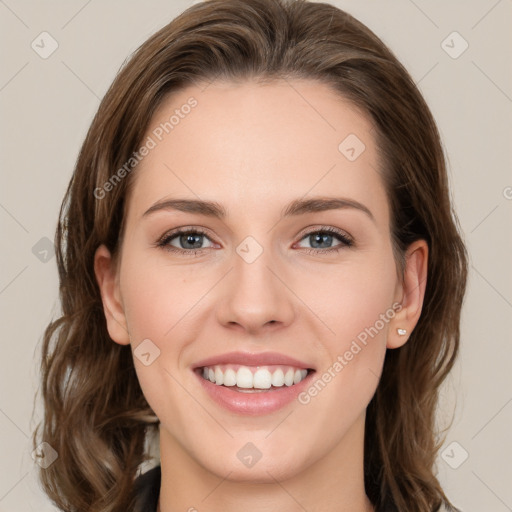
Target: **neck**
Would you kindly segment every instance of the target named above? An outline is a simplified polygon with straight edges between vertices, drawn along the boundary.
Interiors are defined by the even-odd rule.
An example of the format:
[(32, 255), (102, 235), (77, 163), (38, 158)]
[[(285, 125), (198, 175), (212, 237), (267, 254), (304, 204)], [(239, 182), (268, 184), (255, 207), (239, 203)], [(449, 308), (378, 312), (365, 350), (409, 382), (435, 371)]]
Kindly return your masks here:
[(258, 479), (250, 481), (230, 478), (231, 470), (226, 465), (223, 474), (215, 474), (197, 463), (165, 428), (160, 426), (160, 448), (162, 477), (158, 512), (199, 511), (206, 509), (212, 512), (259, 512), (263, 510), (286, 510), (292, 512), (372, 512), (374, 509), (365, 493), (363, 466), (364, 440), (364, 413), (352, 426), (340, 443), (327, 453), (298, 473), (291, 471), (283, 477), (276, 477), (278, 470), (275, 465), (269, 466), (262, 471)]

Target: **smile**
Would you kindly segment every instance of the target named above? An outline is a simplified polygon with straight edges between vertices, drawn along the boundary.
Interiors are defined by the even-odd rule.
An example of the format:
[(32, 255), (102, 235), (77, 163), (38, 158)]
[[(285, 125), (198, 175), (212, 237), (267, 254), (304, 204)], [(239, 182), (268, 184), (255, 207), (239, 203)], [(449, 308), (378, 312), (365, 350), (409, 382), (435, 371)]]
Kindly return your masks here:
[(279, 365), (269, 365), (261, 367), (257, 367), (229, 364), (227, 365), (221, 365), (207, 366), (203, 367), (201, 373), (203, 378), (219, 386), (231, 387), (240, 392), (255, 392), (274, 389), (285, 386), (289, 387), (297, 384), (304, 380), (308, 374), (308, 369)]
[(298, 405), (296, 397), (311, 384), (315, 368), (310, 364), (287, 355), (274, 352), (255, 353), (243, 352), (230, 352), (199, 361), (192, 367), (205, 398), (225, 410), (242, 415), (263, 415), (277, 411), (293, 404)]

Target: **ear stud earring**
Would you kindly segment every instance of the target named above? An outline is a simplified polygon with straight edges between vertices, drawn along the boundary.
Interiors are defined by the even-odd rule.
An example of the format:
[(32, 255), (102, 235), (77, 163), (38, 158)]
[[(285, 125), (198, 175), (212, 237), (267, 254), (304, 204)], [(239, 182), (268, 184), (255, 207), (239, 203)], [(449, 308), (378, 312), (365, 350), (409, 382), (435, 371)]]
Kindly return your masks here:
[(407, 331), (406, 329), (398, 328), (397, 331), (398, 335), (402, 336), (405, 335), (406, 335)]

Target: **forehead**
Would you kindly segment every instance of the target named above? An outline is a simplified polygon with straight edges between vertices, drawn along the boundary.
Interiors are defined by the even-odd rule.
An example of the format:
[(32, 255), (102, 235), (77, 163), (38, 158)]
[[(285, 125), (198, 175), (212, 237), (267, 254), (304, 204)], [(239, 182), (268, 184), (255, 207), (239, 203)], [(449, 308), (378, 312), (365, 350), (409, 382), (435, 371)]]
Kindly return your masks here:
[(381, 177), (372, 124), (367, 116), (325, 84), (307, 80), (280, 80), (265, 84), (221, 82), (189, 87), (174, 92), (165, 99), (153, 117), (143, 141), (149, 149), (135, 170), (130, 210), (139, 213), (156, 201), (169, 196), (211, 199), (227, 206), (228, 211), (276, 211), (291, 200), (308, 195), (348, 196), (355, 200), (372, 204), (386, 214), (387, 205)]

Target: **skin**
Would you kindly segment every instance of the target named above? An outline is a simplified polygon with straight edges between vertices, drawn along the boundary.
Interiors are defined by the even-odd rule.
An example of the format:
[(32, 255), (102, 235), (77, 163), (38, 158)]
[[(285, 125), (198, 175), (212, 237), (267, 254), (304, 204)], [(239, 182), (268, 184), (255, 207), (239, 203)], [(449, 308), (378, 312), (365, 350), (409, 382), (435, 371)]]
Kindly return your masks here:
[[(389, 206), (379, 169), (380, 164), (370, 120), (326, 85), (304, 79), (267, 84), (214, 82), (207, 87), (190, 86), (169, 96), (154, 115), (147, 135), (193, 95), (199, 103), (143, 160), (132, 177), (135, 181), (128, 203), (125, 232), (117, 261), (103, 245), (96, 251), (95, 270), (102, 295), (109, 333), (115, 343), (137, 345), (148, 338), (160, 349), (160, 356), (148, 367), (133, 359), (143, 393), (159, 419), (162, 477), (159, 510), (165, 512), (192, 510), (257, 512), (263, 510), (359, 512), (373, 510), (365, 493), (363, 474), (363, 445), (366, 408), (376, 390), (387, 350), (403, 346), (418, 321), (424, 297), (428, 253), (425, 241), (414, 242), (406, 252), (406, 269), (402, 280), (393, 256), (389, 224)], [(249, 417), (222, 409), (206, 395), (192, 369), (199, 360), (235, 350), (259, 353), (272, 350), (310, 363), (320, 377), (350, 346), (352, 341), (397, 302), (402, 307), (350, 362), (307, 405), (295, 401), (275, 413)], [(344, 197), (367, 206), (374, 218), (355, 208), (336, 209), (280, 219), (281, 211), (291, 200), (314, 197)], [(156, 202), (175, 197), (216, 201), (224, 206), (229, 214), (222, 220), (195, 213), (162, 210), (142, 216)], [(194, 256), (170, 252), (155, 244), (164, 233), (181, 226), (203, 228), (202, 252)], [(330, 253), (326, 249), (343, 244), (335, 237), (320, 246), (307, 235), (324, 227), (334, 227), (351, 236), (355, 244)], [(367, 148), (355, 161), (349, 161), (337, 148), (349, 134), (356, 134)], [(247, 236), (252, 236), (264, 250), (250, 265), (235, 250)], [(260, 460), (248, 469), (237, 457), (237, 452), (249, 441), (263, 454)], [(190, 245), (182, 246), (178, 235), (171, 244), (191, 253)], [(398, 336), (396, 328), (407, 329), (407, 336)], [(317, 248), (319, 252), (308, 254), (306, 249)]]

